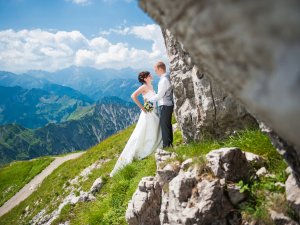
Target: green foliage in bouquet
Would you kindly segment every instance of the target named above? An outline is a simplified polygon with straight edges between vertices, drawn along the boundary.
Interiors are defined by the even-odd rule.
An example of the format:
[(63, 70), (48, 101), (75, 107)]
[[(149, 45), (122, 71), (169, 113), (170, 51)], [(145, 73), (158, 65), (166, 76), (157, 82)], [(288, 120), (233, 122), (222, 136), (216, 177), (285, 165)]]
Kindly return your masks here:
[(152, 112), (153, 108), (154, 108), (153, 103), (149, 101), (147, 101), (144, 103), (144, 107), (147, 113), (148, 112)]

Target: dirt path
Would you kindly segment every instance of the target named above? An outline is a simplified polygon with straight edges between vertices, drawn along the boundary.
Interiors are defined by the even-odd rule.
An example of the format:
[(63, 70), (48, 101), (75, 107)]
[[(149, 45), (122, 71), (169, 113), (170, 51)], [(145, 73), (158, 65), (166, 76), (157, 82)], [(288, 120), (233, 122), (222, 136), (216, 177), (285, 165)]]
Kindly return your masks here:
[(66, 161), (77, 158), (86, 152), (80, 152), (78, 153), (68, 154), (68, 155), (61, 157), (55, 157), (55, 160), (39, 174), (37, 175), (27, 184), (18, 192), (3, 205), (0, 208), (0, 217), (12, 209), (17, 205), (24, 200), (34, 192), (40, 183), (58, 167), (63, 163)]

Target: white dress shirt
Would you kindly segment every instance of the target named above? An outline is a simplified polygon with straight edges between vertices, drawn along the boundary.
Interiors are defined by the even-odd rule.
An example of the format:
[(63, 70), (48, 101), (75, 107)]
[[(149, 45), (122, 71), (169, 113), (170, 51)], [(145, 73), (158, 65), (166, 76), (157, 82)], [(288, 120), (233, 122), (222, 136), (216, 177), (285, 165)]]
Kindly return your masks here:
[(171, 104), (163, 101), (165, 100), (163, 98), (168, 90), (171, 88), (171, 84), (168, 78), (166, 78), (167, 73), (165, 73), (161, 75), (158, 85), (158, 93), (150, 98), (149, 101), (154, 102), (158, 101), (158, 105), (160, 106), (163, 105), (167, 105)]

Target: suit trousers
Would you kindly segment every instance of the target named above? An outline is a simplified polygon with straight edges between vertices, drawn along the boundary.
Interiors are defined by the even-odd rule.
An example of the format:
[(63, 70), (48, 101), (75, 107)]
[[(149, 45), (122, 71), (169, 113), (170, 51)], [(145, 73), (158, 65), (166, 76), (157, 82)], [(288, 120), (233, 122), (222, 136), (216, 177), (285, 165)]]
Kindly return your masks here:
[(160, 110), (160, 124), (162, 135), (163, 144), (163, 148), (172, 146), (173, 141), (173, 137), (172, 122), (171, 124), (172, 119), (172, 115), (174, 106), (170, 106), (162, 105), (163, 106), (159, 106)]

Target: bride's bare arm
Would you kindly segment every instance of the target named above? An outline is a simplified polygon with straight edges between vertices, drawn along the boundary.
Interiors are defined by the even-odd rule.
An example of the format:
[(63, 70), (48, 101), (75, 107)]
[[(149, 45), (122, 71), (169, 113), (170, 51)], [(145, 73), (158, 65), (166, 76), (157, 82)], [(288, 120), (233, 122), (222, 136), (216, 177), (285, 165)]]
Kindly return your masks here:
[(146, 112), (143, 106), (139, 101), (137, 97), (145, 91), (146, 87), (147, 86), (142, 85), (142, 86), (138, 88), (135, 92), (132, 93), (131, 97), (135, 103), (139, 106), (139, 108), (145, 112)]

